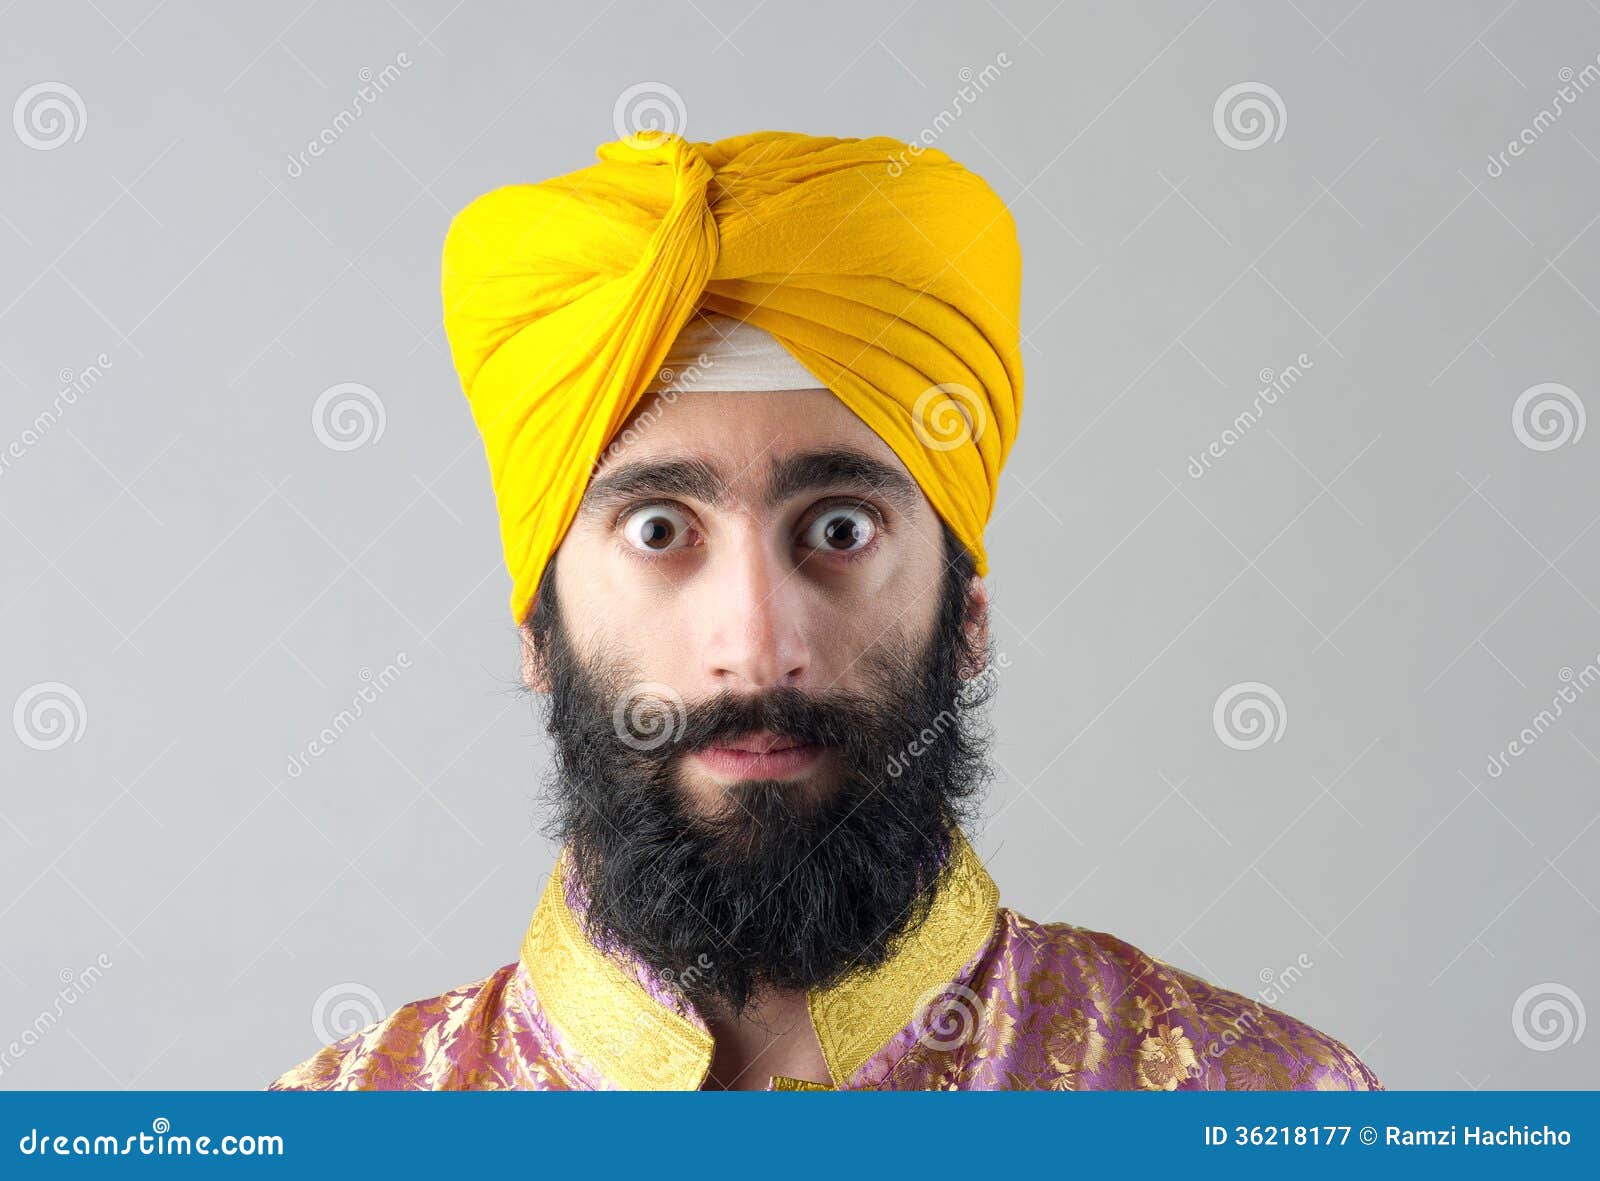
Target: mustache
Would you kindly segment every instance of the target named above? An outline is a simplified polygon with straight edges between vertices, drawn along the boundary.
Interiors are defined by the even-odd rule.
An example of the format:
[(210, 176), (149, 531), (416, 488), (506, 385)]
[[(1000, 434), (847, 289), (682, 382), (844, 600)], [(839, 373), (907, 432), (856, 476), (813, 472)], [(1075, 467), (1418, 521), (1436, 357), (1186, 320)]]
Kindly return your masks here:
[(869, 694), (831, 690), (815, 693), (792, 687), (781, 687), (752, 694), (727, 690), (691, 704), (665, 692), (666, 686), (652, 685), (611, 695), (616, 704), (607, 717), (618, 743), (630, 749), (636, 763), (662, 765), (680, 756), (722, 745), (755, 731), (766, 731), (792, 741), (839, 749), (850, 756), (883, 739), (884, 702)]
[(752, 695), (726, 691), (686, 709), (684, 726), (677, 744), (681, 750), (698, 751), (761, 729), (795, 741), (830, 746), (842, 746), (849, 740), (852, 725), (872, 703), (860, 695), (845, 693), (814, 695), (795, 688), (779, 688)]

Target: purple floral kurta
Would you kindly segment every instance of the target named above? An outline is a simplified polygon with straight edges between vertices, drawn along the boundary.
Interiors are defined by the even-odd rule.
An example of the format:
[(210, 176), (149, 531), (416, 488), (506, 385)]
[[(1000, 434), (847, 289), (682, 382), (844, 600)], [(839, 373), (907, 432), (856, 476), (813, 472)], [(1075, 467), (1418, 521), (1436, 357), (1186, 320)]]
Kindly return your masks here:
[[(888, 963), (809, 997), (810, 1015), (832, 1077), (812, 1080), (772, 1077), (768, 1089), (923, 1090), (1049, 1089), (1054, 1090), (1382, 1089), (1379, 1080), (1346, 1046), (1296, 1019), (1161, 962), (1110, 935), (1058, 923), (1037, 923), (999, 905), (995, 885), (965, 840), (957, 839), (951, 872), (923, 924), (899, 942)], [(705, 1082), (714, 1044), (705, 1023), (672, 986), (627, 954), (596, 948), (579, 925), (580, 904), (561, 858), (547, 883), (517, 960), (477, 982), (402, 1006), (386, 1018), (331, 1044), (269, 1084), (268, 1090), (389, 1089), (697, 1089)]]

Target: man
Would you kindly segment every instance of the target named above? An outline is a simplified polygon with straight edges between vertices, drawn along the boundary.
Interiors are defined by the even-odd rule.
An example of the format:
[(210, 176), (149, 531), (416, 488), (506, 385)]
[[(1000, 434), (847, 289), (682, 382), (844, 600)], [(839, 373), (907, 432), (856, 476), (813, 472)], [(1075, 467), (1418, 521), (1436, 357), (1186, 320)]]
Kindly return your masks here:
[(600, 147), (599, 164), (537, 185), (510, 186), (478, 199), (453, 222), (444, 253), (445, 324), (494, 480), (528, 687), (540, 694), (557, 757), (550, 810), (562, 850), (513, 964), (339, 1040), (271, 1084), (271, 1089), (1064, 1089), (1379, 1088), (1378, 1080), (1344, 1045), (1287, 1016), (1157, 961), (1109, 935), (1030, 920), (1007, 908), (963, 832), (986, 774), (978, 712), (990, 691), (983, 532), (1020, 415), (1020, 258), (1010, 214), (983, 181), (941, 153), (881, 138), (850, 141), (765, 131), (708, 144), (648, 133)]

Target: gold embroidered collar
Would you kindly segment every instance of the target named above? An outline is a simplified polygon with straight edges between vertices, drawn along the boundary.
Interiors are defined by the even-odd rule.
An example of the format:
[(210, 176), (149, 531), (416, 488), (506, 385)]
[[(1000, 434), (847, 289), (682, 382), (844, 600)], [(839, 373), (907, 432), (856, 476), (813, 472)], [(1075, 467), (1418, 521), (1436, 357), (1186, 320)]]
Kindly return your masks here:
[[(567, 853), (564, 848), (547, 882), (521, 947), (521, 960), (532, 981), (539, 1003), (571, 1053), (593, 1065), (618, 1088), (632, 1090), (693, 1090), (702, 1087), (712, 1059), (713, 1038), (703, 1025), (654, 998), (623, 965), (591, 943), (567, 902), (564, 884)], [(957, 831), (951, 851), (951, 869), (921, 926), (906, 934), (884, 965), (808, 995), (808, 1009), (835, 1087), (844, 1083), (897, 1033), (912, 1022), (931, 992), (952, 980), (991, 938), (998, 905), (998, 889), (967, 840)]]

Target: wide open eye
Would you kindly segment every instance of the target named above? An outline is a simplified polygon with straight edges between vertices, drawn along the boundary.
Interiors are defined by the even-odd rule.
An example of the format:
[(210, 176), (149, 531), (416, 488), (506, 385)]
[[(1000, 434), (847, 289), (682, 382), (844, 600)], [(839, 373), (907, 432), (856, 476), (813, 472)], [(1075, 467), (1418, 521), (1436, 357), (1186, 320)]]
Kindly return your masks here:
[(690, 527), (681, 511), (669, 505), (657, 504), (643, 507), (629, 514), (622, 523), (623, 534), (631, 546), (647, 553), (658, 553), (680, 548), (687, 543), (690, 536)]
[(808, 526), (802, 536), (802, 544), (813, 550), (829, 553), (849, 554), (863, 549), (870, 544), (877, 533), (878, 526), (873, 514), (864, 508), (842, 506), (825, 510)]

